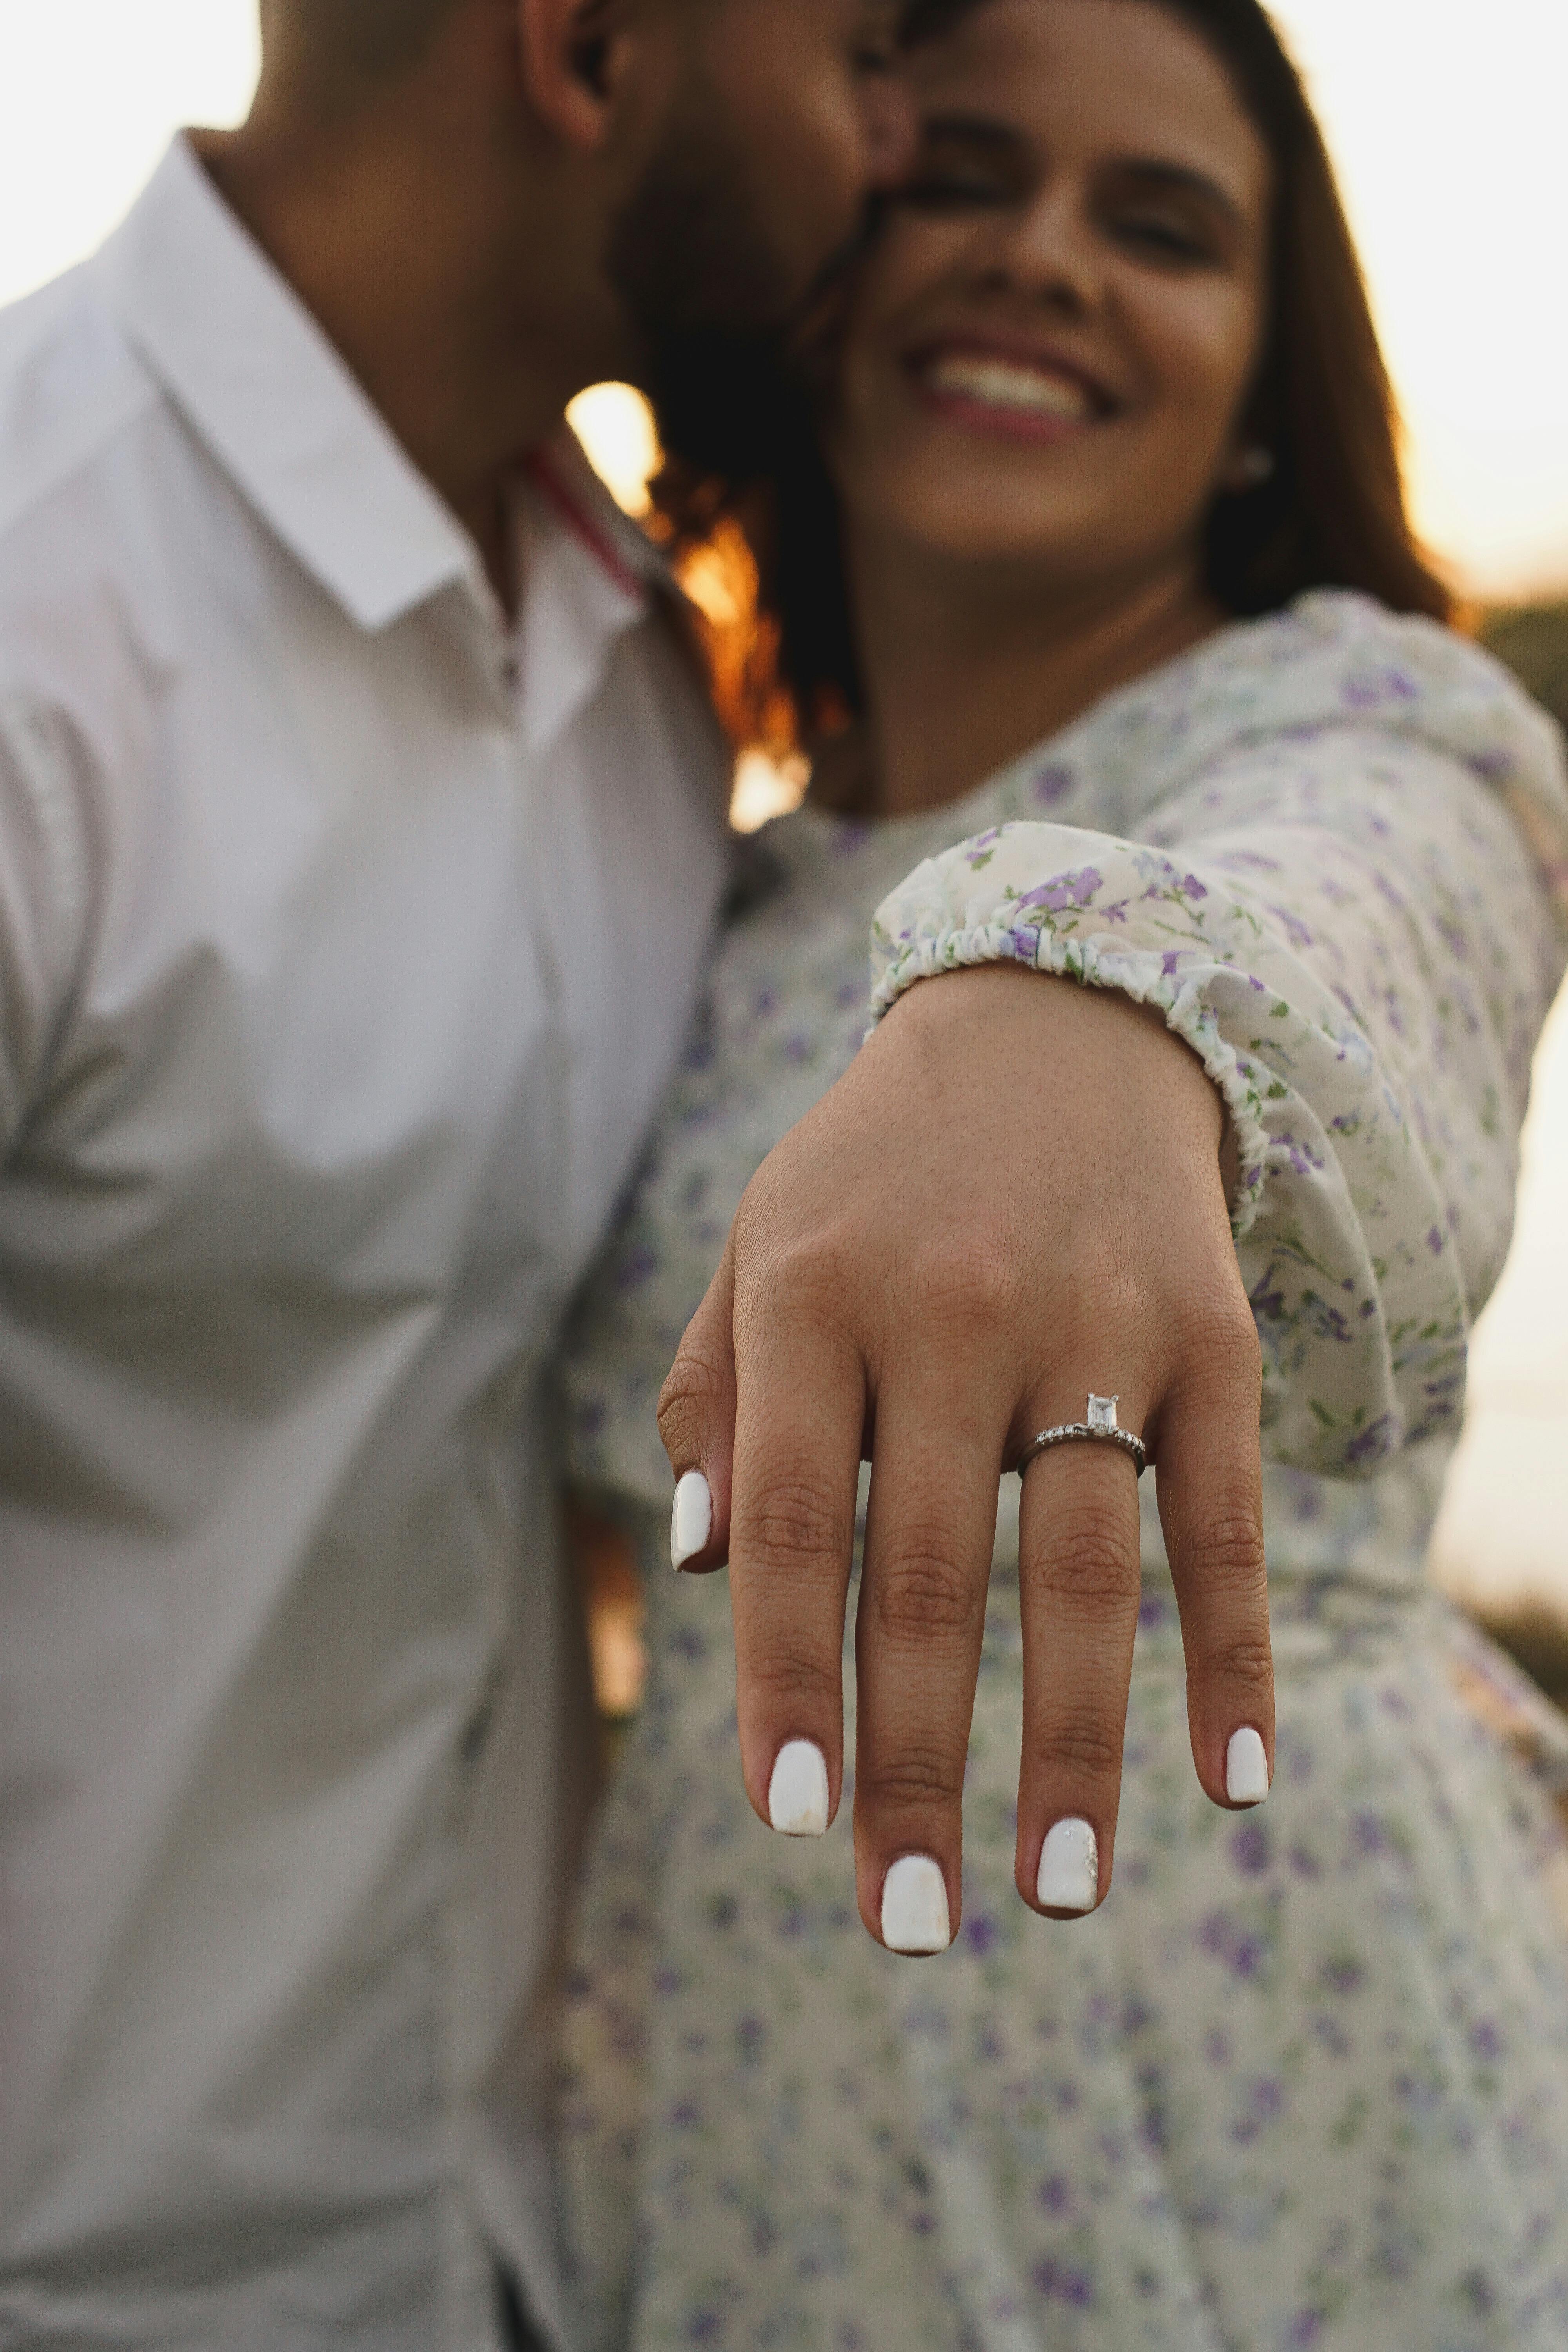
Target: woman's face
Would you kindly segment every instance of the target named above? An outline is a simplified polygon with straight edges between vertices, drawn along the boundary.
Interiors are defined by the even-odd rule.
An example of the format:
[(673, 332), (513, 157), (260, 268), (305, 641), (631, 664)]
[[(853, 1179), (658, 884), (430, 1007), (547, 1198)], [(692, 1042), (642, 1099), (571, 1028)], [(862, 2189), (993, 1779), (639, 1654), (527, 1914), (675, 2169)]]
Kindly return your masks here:
[(868, 259), (849, 325), (831, 460), (857, 532), (972, 564), (1000, 562), (1061, 583), (1140, 579), (1194, 558), (1211, 499), (1239, 476), (1238, 424), (1258, 361), (1265, 317), (1271, 169), (1266, 150), (1214, 52), (1155, 0), (986, 0), (952, 37), (917, 53), (913, 70), (924, 124), (922, 161)]

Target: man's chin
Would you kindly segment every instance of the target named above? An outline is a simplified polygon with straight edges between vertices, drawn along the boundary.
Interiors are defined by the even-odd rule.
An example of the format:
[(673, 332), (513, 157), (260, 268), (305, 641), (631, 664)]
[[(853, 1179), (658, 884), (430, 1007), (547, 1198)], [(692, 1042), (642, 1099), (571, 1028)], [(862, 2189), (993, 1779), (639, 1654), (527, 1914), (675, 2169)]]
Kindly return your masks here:
[(687, 320), (677, 325), (645, 324), (639, 380), (655, 410), (664, 447), (689, 466), (740, 484), (776, 470), (782, 456), (815, 435), (815, 420), (830, 402), (837, 373), (843, 318), (865, 239), (861, 236), (832, 260), (807, 295), (768, 326)]
[(740, 484), (774, 470), (784, 446), (798, 434), (807, 395), (788, 354), (788, 337), (782, 333), (739, 333), (718, 328), (687, 328), (647, 340), (640, 381), (653, 408), (664, 450), (688, 467)]

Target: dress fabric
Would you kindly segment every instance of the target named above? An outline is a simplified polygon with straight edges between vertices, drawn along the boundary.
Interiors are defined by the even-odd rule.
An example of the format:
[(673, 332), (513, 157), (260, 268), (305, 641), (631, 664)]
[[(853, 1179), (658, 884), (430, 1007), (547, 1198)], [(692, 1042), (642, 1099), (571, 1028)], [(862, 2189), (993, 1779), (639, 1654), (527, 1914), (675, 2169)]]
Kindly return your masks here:
[[(1235, 629), (1107, 702), (953, 809), (869, 828), (805, 811), (767, 831), (714, 964), (694, 1040), (619, 1235), (584, 1300), (566, 1370), (574, 1470), (637, 1536), (649, 1574), (650, 1692), (601, 1820), (584, 1896), (568, 2012), (560, 2134), (582, 2347), (899, 2352), (1544, 2352), (1568, 2339), (1568, 1860), (1552, 1792), (1568, 1783), (1568, 1744), (1552, 1711), (1423, 1582), (1423, 1557), (1462, 1399), (1465, 1337), (1506, 1250), (1531, 1051), (1562, 966), (1553, 907), (1568, 833), (1557, 739), (1491, 662), (1442, 631), (1327, 594)], [(1265, 1507), (1279, 1688), (1277, 1780), (1268, 1807), (1239, 1817), (1210, 1807), (1193, 1778), (1175, 1606), (1152, 1489), (1143, 1482), (1143, 1593), (1113, 1887), (1098, 1915), (1068, 1926), (1026, 1912), (1013, 1885), (1019, 1717), (1016, 1481), (1005, 1480), (965, 1796), (963, 1922), (952, 1952), (920, 1965), (882, 1954), (858, 1922), (847, 1800), (826, 1841), (781, 1841), (756, 1822), (739, 1780), (727, 1586), (668, 1574), (668, 1473), (652, 1419), (658, 1388), (756, 1164), (849, 1062), (864, 1030), (865, 927), (875, 910), (879, 1004), (921, 973), (1004, 954), (1160, 1002), (1226, 1089), (1243, 1147), (1235, 1231), (1267, 1355)]]

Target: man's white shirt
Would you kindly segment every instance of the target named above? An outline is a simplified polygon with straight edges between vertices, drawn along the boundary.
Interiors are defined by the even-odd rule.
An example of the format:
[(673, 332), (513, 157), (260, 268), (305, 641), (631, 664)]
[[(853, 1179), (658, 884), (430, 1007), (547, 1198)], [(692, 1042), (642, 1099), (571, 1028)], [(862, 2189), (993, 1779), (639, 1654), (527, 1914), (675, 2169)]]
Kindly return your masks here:
[(645, 547), (564, 444), (519, 489), (524, 618), (509, 632), (467, 539), (180, 142), (123, 228), (93, 263), (0, 319), (0, 2346), (219, 2352), (489, 2346), (496, 2257), (524, 2271), (540, 2320), (557, 2322), (543, 2105), (548, 1998), (563, 1874), (587, 1774), (578, 1641), (560, 1565), (542, 1374), (564, 1299), (604, 1230), (680, 1040), (724, 877), (723, 754)]

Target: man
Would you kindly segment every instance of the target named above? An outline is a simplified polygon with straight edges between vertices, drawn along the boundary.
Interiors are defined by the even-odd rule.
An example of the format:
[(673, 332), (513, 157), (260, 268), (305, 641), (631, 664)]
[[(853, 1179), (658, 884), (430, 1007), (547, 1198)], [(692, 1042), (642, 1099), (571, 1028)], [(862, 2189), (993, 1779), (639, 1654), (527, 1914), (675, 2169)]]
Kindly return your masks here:
[[(884, 11), (848, 0), (266, 0), (263, 83), (243, 131), (180, 143), (99, 258), (0, 321), (0, 2341), (40, 2347), (479, 2347), (502, 2326), (560, 2338), (541, 2053), (560, 1875), (582, 1790), (540, 1378), (562, 1305), (598, 1238), (679, 1041), (723, 879), (722, 758), (654, 554), (600, 496), (556, 423), (584, 383), (626, 374), (679, 393), (802, 298), (910, 145), (900, 94), (875, 68)], [(998, 1116), (1058, 992), (1011, 976), (968, 974), (900, 1008), (841, 1128), (827, 1220), (873, 1219), (907, 1281), (837, 1284), (817, 1342), (873, 1363), (889, 1315), (924, 1328), (923, 1284), (987, 1360), (1003, 1420), (1039, 1403), (1040, 1370), (992, 1289), (955, 1305), (952, 1266), (977, 1265), (996, 1201), (973, 1185), (944, 1264), (919, 1185), (886, 1202), (876, 1142), (959, 1078)], [(736, 1454), (737, 1561), (798, 1563), (820, 1518), (789, 1400), (812, 1385), (810, 1310), (771, 1366), (740, 1256), (733, 1325), (689, 1359), (670, 1421), (680, 1468), (711, 1473), (710, 1558), (727, 1529), (732, 1351), (745, 1376), (740, 1426), (775, 1425), (785, 1453)], [(956, 1852), (952, 1770), (921, 1783), (923, 1740), (960, 1741), (971, 1634), (933, 1611), (926, 1719), (915, 1642), (858, 1824), (865, 1908), (900, 1847)], [(1255, 1520), (1256, 1370), (1221, 1221), (1214, 1274), (1237, 1340), (1216, 1440), (1251, 1431), (1213, 1494), (1218, 1526)], [(819, 1578), (747, 1662), (780, 1698), (812, 1680), (838, 1596)], [(927, 1547), (973, 1603), (984, 1493), (1005, 1438), (982, 1430), (962, 1499)], [(795, 1269), (830, 1265), (820, 1186), (786, 1180), (771, 1231)], [(1169, 1081), (1210, 1160), (1219, 1116), (1181, 1046)], [(890, 1381), (882, 1428), (941, 1421), (942, 1397)], [(1015, 1291), (1061, 1237), (1047, 1218), (1016, 1255)], [(941, 1119), (924, 1151), (927, 1198), (951, 1198)], [(858, 1396), (832, 1444), (860, 1446)]]

